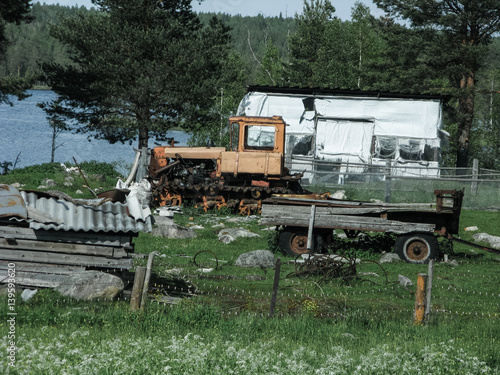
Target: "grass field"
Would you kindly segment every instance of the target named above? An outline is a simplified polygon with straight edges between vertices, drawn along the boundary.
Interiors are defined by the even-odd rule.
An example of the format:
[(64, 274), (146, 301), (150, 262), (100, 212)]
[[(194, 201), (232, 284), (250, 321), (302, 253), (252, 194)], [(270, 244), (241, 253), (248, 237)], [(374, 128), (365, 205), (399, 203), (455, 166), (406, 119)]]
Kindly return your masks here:
[[(430, 323), (424, 326), (414, 326), (413, 319), (415, 286), (402, 287), (397, 280), (401, 274), (416, 282), (418, 273), (427, 273), (427, 266), (403, 263), (377, 264), (381, 251), (391, 251), (391, 238), (376, 236), (357, 245), (342, 246), (342, 252), (357, 255), (362, 261), (357, 267), (357, 278), (321, 280), (319, 276), (304, 278), (290, 276), (295, 270), (292, 258), (276, 253), (282, 262), (276, 310), (273, 317), (268, 317), (274, 274), (274, 269), (242, 268), (233, 265), (239, 255), (252, 250), (273, 248), (275, 233), (259, 226), (257, 218), (240, 219), (221, 213), (202, 214), (187, 207), (175, 220), (185, 226), (200, 226), (197, 238), (181, 240), (159, 238), (143, 233), (135, 240), (135, 253), (159, 252), (154, 264), (154, 272), (169, 280), (182, 281), (196, 289), (197, 293), (176, 305), (165, 305), (152, 300), (142, 312), (130, 311), (128, 300), (82, 302), (67, 299), (49, 290), (40, 291), (32, 300), (23, 303), (19, 295), (15, 299), (16, 322), (15, 329), (16, 361), (13, 367), (3, 355), (0, 361), (0, 373), (11, 374), (490, 374), (500, 374), (500, 295), (499, 256), (458, 244), (449, 258), (457, 263), (437, 262), (435, 266)], [(500, 237), (499, 212), (464, 210), (461, 217), (461, 227), (478, 226), (480, 231)], [(220, 223), (227, 227), (241, 227), (257, 233), (260, 237), (238, 239), (230, 244), (223, 244), (216, 238)], [(10, 328), (8, 299), (0, 297), (0, 351), (8, 353)], [(193, 259), (196, 254), (207, 249), (217, 257), (219, 268), (207, 273), (200, 270)], [(473, 233), (461, 230), (460, 237), (471, 241)], [(206, 266), (213, 264), (213, 257), (207, 257)], [(146, 259), (139, 259), (137, 265), (143, 265)]]

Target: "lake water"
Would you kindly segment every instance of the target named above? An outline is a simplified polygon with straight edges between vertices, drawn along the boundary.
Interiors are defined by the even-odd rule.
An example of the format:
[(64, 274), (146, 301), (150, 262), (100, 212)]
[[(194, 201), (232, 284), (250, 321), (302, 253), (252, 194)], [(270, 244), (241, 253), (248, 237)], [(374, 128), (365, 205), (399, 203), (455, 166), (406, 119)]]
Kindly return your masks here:
[[(15, 105), (0, 104), (0, 163), (5, 161), (14, 163), (18, 155), (17, 168), (50, 162), (51, 155), (52, 131), (42, 109), (37, 107), (37, 103), (48, 102), (56, 98), (56, 94), (51, 91), (35, 90), (29, 90), (30, 97), (22, 101), (12, 100)], [(137, 140), (133, 141), (132, 145), (119, 143), (111, 144), (104, 140), (97, 140), (93, 139), (89, 142), (86, 134), (73, 134), (69, 132), (63, 132), (56, 139), (56, 145), (60, 145), (55, 152), (55, 162), (73, 162), (73, 156), (78, 162), (95, 160), (99, 162), (117, 162), (120, 166), (120, 172), (125, 173), (125, 169), (132, 164), (135, 156), (134, 147), (137, 148)], [(169, 131), (166, 136), (173, 137), (179, 143), (175, 146), (183, 146), (187, 144), (188, 136), (184, 131)], [(153, 147), (154, 138), (149, 143), (149, 147)]]

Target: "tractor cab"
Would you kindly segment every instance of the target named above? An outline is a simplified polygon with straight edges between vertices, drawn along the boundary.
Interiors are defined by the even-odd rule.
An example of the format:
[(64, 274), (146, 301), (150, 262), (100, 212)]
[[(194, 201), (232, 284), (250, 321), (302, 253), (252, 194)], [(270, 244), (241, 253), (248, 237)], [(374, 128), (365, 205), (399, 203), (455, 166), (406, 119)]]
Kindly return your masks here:
[(232, 174), (236, 177), (239, 174), (270, 176), (282, 176), (285, 172), (284, 164), (285, 124), (281, 116), (265, 117), (230, 117), (230, 151), (222, 153), (219, 174)]

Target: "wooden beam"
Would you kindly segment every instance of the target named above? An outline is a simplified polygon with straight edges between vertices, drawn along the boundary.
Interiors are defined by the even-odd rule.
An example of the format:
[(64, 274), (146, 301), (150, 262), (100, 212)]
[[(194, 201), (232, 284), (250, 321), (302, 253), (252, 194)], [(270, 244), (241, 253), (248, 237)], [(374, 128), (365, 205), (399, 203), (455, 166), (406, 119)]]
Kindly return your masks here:
[(15, 261), (34, 262), (50, 264), (64, 264), (69, 265), (107, 268), (130, 269), (133, 267), (133, 262), (131, 258), (111, 258), (74, 254), (47, 252), (4, 249), (0, 249), (0, 260)]
[[(64, 279), (68, 277), (68, 275), (58, 274), (48, 274), (32, 272), (20, 271), (16, 270), (16, 285), (23, 286), (40, 287), (53, 288), (59, 286)], [(7, 279), (7, 270), (0, 270), (0, 281)]]
[[(15, 266), (16, 272), (21, 271), (40, 273), (67, 275), (77, 272), (84, 271), (86, 267), (79, 267), (64, 265), (55, 265), (51, 264), (35, 263), (23, 262), (15, 261)], [(0, 261), (0, 272), (11, 268), (7, 266), (12, 261)]]
[(45, 251), (78, 254), (92, 255), (121, 258), (127, 257), (128, 253), (122, 248), (116, 248), (108, 246), (101, 246), (82, 244), (52, 242), (32, 240), (12, 239), (0, 238), (0, 249), (22, 250)]

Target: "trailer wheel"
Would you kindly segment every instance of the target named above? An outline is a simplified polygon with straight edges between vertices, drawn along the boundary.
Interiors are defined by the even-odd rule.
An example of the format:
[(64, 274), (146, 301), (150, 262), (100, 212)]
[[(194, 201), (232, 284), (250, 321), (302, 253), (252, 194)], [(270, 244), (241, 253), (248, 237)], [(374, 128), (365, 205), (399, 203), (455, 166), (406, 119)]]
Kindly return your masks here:
[(288, 255), (296, 257), (302, 254), (307, 254), (311, 252), (307, 248), (308, 232), (307, 228), (295, 227), (286, 227), (280, 232), (279, 239), (279, 246), (282, 251), (287, 253)]
[[(296, 257), (303, 254), (308, 254), (312, 252), (307, 250), (308, 229), (299, 227), (286, 227), (280, 232), (279, 239), (279, 246), (281, 250), (291, 256)], [(315, 236), (314, 234), (315, 239), (313, 253), (319, 253), (325, 251), (331, 242), (331, 234), (327, 231), (316, 231)]]
[(394, 247), (396, 253), (403, 260), (410, 263), (425, 263), (432, 259), (436, 259), (438, 252), (438, 241), (434, 235), (421, 233), (416, 233), (412, 234), (402, 235), (396, 239)]

